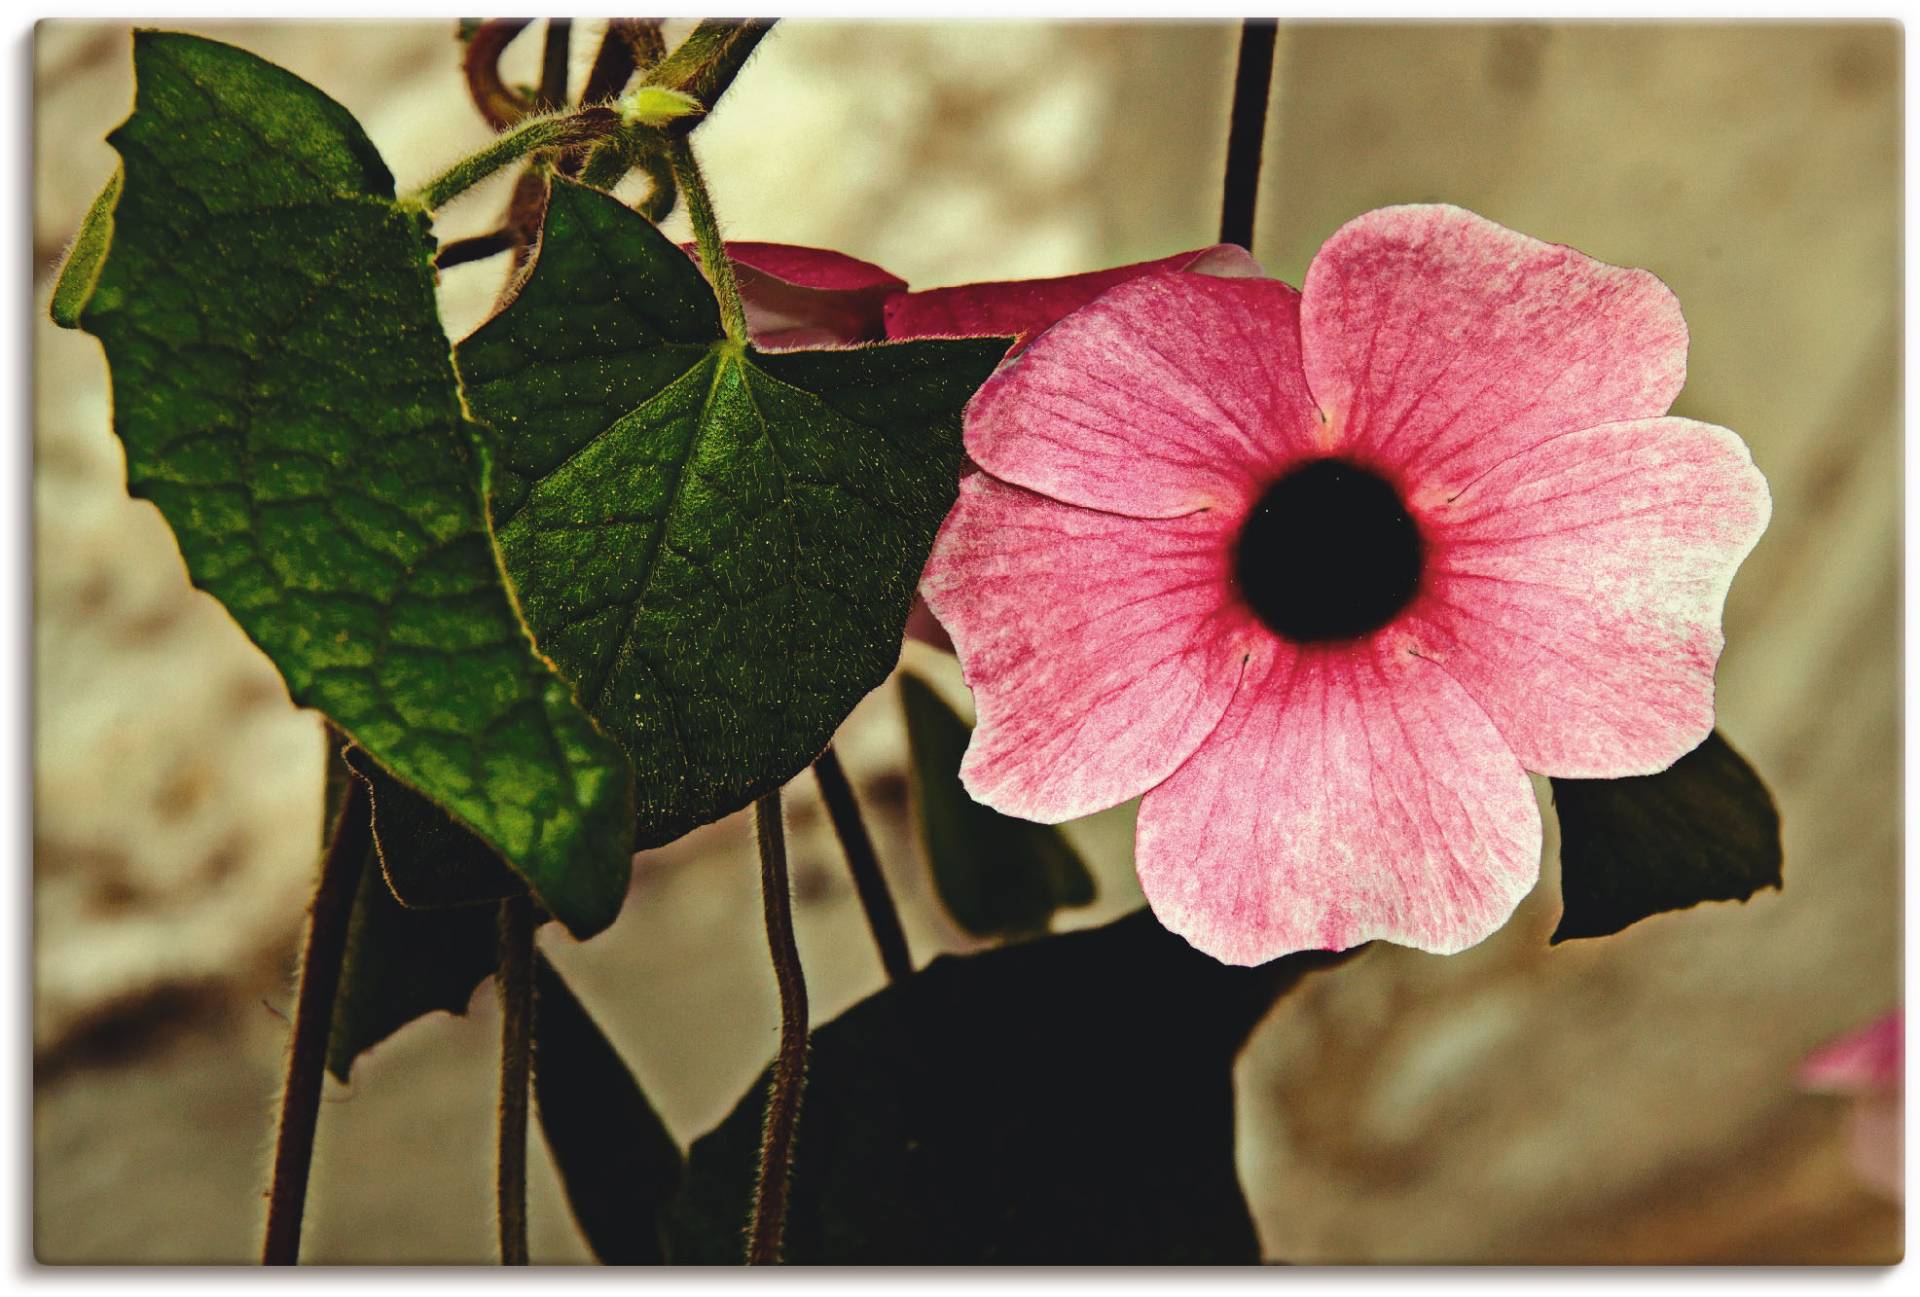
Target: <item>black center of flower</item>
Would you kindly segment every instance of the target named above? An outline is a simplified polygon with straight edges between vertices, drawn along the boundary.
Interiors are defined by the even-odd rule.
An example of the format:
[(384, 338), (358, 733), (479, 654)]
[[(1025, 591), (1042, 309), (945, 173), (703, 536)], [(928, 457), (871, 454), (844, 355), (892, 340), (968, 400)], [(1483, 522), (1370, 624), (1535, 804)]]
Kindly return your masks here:
[(1304, 642), (1336, 640), (1359, 636), (1388, 623), (1412, 598), (1419, 586), (1424, 548), (1420, 531), (1394, 487), (1371, 471), (1337, 458), (1309, 461), (1273, 483), (1249, 515), (1235, 544), (1235, 575), (1245, 600), (1268, 627), (1287, 639)]

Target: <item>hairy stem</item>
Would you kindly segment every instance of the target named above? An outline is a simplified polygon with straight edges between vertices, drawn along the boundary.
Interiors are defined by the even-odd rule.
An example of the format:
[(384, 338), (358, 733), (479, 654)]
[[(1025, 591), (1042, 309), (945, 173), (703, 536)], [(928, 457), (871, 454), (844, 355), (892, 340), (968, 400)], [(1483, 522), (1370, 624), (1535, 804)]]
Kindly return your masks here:
[[(774, 19), (705, 19), (679, 45), (655, 64), (646, 77), (647, 84), (679, 90), (697, 99), (709, 113), (739, 74), (746, 60), (774, 25)], [(673, 132), (683, 134), (694, 126), (697, 118), (676, 124)]]
[(502, 1023), (496, 1190), (500, 1257), (502, 1265), (521, 1266), (528, 1265), (526, 1198), (528, 1118), (533, 1006), (532, 984), (534, 927), (530, 899), (523, 895), (502, 900), (499, 915), (500, 954), (498, 984)]
[(829, 745), (812, 766), (831, 820), (845, 854), (855, 886), (888, 979), (896, 983), (910, 977), (913, 971), (910, 953), (895, 904), (887, 885), (853, 789), (833, 748)]
[(297, 1265), (307, 1190), (335, 998), (343, 961), (353, 901), (371, 844), (371, 800), (367, 783), (357, 778), (348, 778), (313, 898), (303, 955), (292, 1039), (282, 1097), (262, 1261), (269, 1265)]
[(761, 861), (765, 920), (781, 1006), (781, 1038), (770, 1081), (746, 1256), (750, 1265), (778, 1264), (781, 1259), (794, 1142), (805, 1079), (808, 1045), (808, 1014), (804, 976), (794, 934), (780, 793), (777, 789), (755, 803), (755, 822)]
[(606, 107), (597, 106), (571, 112), (533, 119), (502, 135), (486, 147), (459, 162), (409, 196), (404, 202), (431, 213), (504, 167), (536, 151), (579, 144), (605, 137), (618, 127), (619, 117)]
[(686, 201), (701, 262), (718, 300), (723, 323), (728, 339), (743, 346), (748, 338), (744, 310), (731, 262), (726, 252), (705, 184), (690, 144), (686, 138), (680, 137), (669, 142), (668, 153), (676, 185)]
[(1277, 34), (1274, 19), (1249, 17), (1243, 20), (1231, 112), (1221, 211), (1220, 241), (1251, 249), (1265, 128)]

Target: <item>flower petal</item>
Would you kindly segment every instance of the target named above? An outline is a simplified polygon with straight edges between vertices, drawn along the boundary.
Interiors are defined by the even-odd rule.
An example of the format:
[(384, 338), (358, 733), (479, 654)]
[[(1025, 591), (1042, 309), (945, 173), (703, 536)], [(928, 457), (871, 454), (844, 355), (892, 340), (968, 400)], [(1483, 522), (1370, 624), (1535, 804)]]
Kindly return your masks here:
[(961, 772), (974, 798), (1005, 813), (1043, 822), (1058, 822), (1122, 803), (1160, 782), (1198, 747), (1231, 699), (1249, 643), (1258, 635), (1249, 617), (1227, 603), (1218, 517), (1208, 514), (1151, 522), (1066, 506), (979, 473), (962, 481), (959, 501), (939, 535), (920, 587), (936, 617), (952, 634), (979, 716)]
[(1298, 293), (1276, 280), (1219, 278), (1181, 273), (1147, 276), (1122, 284), (1052, 327), (989, 378), (968, 407), (965, 444), (973, 460), (992, 475), (1062, 501), (1141, 518), (1168, 518), (1207, 508), (1240, 513), (1286, 461), (1314, 452), (1322, 427), (1312, 405), (1299, 364)]
[(1360, 644), (1300, 650), (1275, 642), (1270, 665), (1255, 661), (1225, 717), (1190, 760), (1144, 798), (1137, 827), (1136, 864), (1148, 902), (1163, 924), (1223, 962), (1251, 965), (1301, 950), (1347, 948), (1375, 938), (1446, 954), (1474, 945), (1500, 927), (1537, 880), (1542, 836), (1539, 808), (1527, 776), (1486, 715), (1443, 670), (1410, 655), (1390, 632)]
[(897, 339), (939, 336), (986, 336), (1001, 334), (1016, 336), (1015, 348), (1111, 288), (1147, 274), (1182, 271), (1232, 278), (1258, 277), (1262, 267), (1247, 251), (1233, 244), (1217, 244), (1160, 259), (1058, 278), (987, 282), (897, 294), (885, 306), (886, 337)]
[(1817, 1092), (1866, 1095), (1899, 1093), (1903, 1085), (1904, 1011), (1899, 1008), (1820, 1046), (1803, 1063), (1798, 1080), (1803, 1088)]
[(1734, 573), (1760, 536), (1771, 512), (1768, 488), (1741, 439), (1724, 428), (1683, 419), (1667, 418), (1605, 425), (1559, 436), (1487, 470), (1455, 499), (1426, 509), (1431, 565), (1422, 593), (1410, 612), (1410, 633), (1481, 703), (1528, 770), (1561, 777), (1612, 778), (1662, 771), (1705, 739), (1714, 724), (1714, 672), (1722, 647), (1721, 613)]
[[(884, 338), (883, 309), (888, 297), (905, 289), (907, 283), (880, 267), (831, 250), (780, 244), (745, 241), (727, 243), (754, 344), (766, 350), (845, 345)], [(697, 249), (687, 244), (685, 250), (697, 260)]]
[(1684, 382), (1687, 334), (1676, 297), (1651, 273), (1606, 265), (1570, 249), (1521, 235), (1459, 208), (1434, 205), (1383, 208), (1354, 219), (1326, 241), (1309, 268), (1303, 288), (1302, 347), (1309, 385), (1344, 447), (1363, 460), (1397, 466), (1403, 479), (1422, 483), (1444, 497), (1506, 457), (1557, 434), (1601, 423), (1664, 415)]

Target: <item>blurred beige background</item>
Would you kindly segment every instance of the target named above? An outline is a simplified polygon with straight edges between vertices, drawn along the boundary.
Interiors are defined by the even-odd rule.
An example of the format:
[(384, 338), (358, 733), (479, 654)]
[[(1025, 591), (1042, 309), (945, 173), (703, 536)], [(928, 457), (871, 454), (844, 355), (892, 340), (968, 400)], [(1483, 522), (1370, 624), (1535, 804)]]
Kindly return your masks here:
[[(1240, 1068), (1241, 1169), (1270, 1257), (1296, 1261), (1888, 1261), (1900, 1255), (1901, 1212), (1853, 1183), (1841, 1104), (1795, 1091), (1794, 1066), (1819, 1041), (1897, 1003), (1900, 992), (1901, 36), (1897, 26), (1391, 25), (1283, 28), (1255, 253), (1296, 284), (1316, 246), (1348, 217), (1383, 203), (1443, 199), (1616, 263), (1653, 269), (1678, 292), (1693, 333), (1690, 379), (1676, 411), (1738, 429), (1773, 485), (1775, 521), (1733, 588), (1720, 693), (1721, 726), (1772, 783), (1786, 823), (1787, 889), (1648, 921), (1614, 939), (1547, 948), (1559, 901), (1552, 841), (1542, 887), (1496, 939), (1450, 960), (1384, 948), (1285, 1001), (1255, 1038)], [(126, 499), (98, 344), (43, 320), (52, 268), (115, 158), (103, 140), (132, 99), (125, 27), (50, 21), (37, 28), (35, 1249), (42, 1262), (244, 1261), (255, 1256), (293, 948), (320, 830), (320, 729), (216, 604), (192, 591), (158, 513)], [(1068, 272), (1165, 254), (1213, 240), (1235, 31), (1221, 25), (864, 25), (791, 21), (774, 33), (698, 140), (731, 235), (830, 246), (880, 262), (917, 285)], [(645, 857), (617, 928), (588, 946), (544, 939), (684, 1141), (721, 1116), (771, 1051), (777, 1026), (748, 835), (736, 818)], [(466, 1019), (435, 1015), (369, 1056), (324, 1109), (306, 1256), (327, 1262), (490, 1260), (494, 1021), (484, 990)], [(362, 119), (404, 186), (484, 140), (459, 78), (451, 24), (193, 24), (306, 76)], [(792, 797), (801, 943), (821, 1020), (877, 988), (882, 976), (807, 779)], [(869, 805), (919, 959), (965, 943), (940, 916), (905, 829), (899, 704), (889, 686), (861, 705), (840, 742)], [(1076, 826), (1104, 888), (1078, 925), (1136, 907), (1125, 810)], [(533, 1158), (535, 1259), (584, 1260), (544, 1156)], [(500, 270), (484, 263), (445, 276), (445, 315), (457, 336), (484, 314)], [(498, 184), (453, 208), (446, 234), (486, 229), (505, 196)], [(951, 661), (912, 648), (909, 661), (963, 699)], [(575, 30), (578, 79), (598, 24)]]

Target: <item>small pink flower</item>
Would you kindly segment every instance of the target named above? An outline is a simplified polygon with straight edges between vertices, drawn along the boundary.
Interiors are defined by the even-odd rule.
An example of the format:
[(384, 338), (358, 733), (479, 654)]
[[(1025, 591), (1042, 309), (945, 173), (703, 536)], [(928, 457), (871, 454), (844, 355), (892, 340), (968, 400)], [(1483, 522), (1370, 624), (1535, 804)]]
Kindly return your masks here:
[(1130, 280), (1054, 325), (995, 373), (968, 408), (967, 449), (977, 465), (938, 539), (921, 588), (952, 635), (980, 717), (962, 774), (974, 797), (1010, 815), (1058, 823), (1141, 796), (1135, 864), (1159, 919), (1202, 950), (1235, 964), (1383, 939), (1438, 952), (1460, 951), (1497, 930), (1537, 879), (1542, 818), (1525, 771), (1599, 779), (1661, 771), (1710, 733), (1724, 595), (1770, 514), (1767, 486), (1737, 435), (1664, 413), (1683, 384), (1687, 335), (1675, 297), (1655, 278), (1520, 235), (1454, 207), (1380, 209), (1346, 225), (1319, 251), (1300, 293), (1277, 281), (1165, 273)]
[(1855, 1099), (1851, 1119), (1852, 1158), (1863, 1179), (1898, 1200), (1903, 1198), (1904, 1013), (1897, 1010), (1827, 1043), (1806, 1059), (1799, 1080), (1808, 1091), (1849, 1096)]
[[(743, 241), (727, 243), (753, 343), (765, 350), (830, 347), (882, 340), (885, 335), (883, 307), (890, 296), (903, 293), (907, 283), (882, 268), (835, 251), (794, 245)], [(697, 251), (691, 243), (682, 247), (697, 262)]]
[(1252, 278), (1262, 274), (1260, 264), (1245, 250), (1232, 244), (1218, 244), (1160, 259), (1056, 278), (978, 283), (891, 295), (884, 306), (885, 328), (889, 339), (1006, 334), (1015, 337), (1014, 351), (1060, 319), (1086, 305), (1106, 291), (1143, 275), (1181, 271), (1230, 278)]

